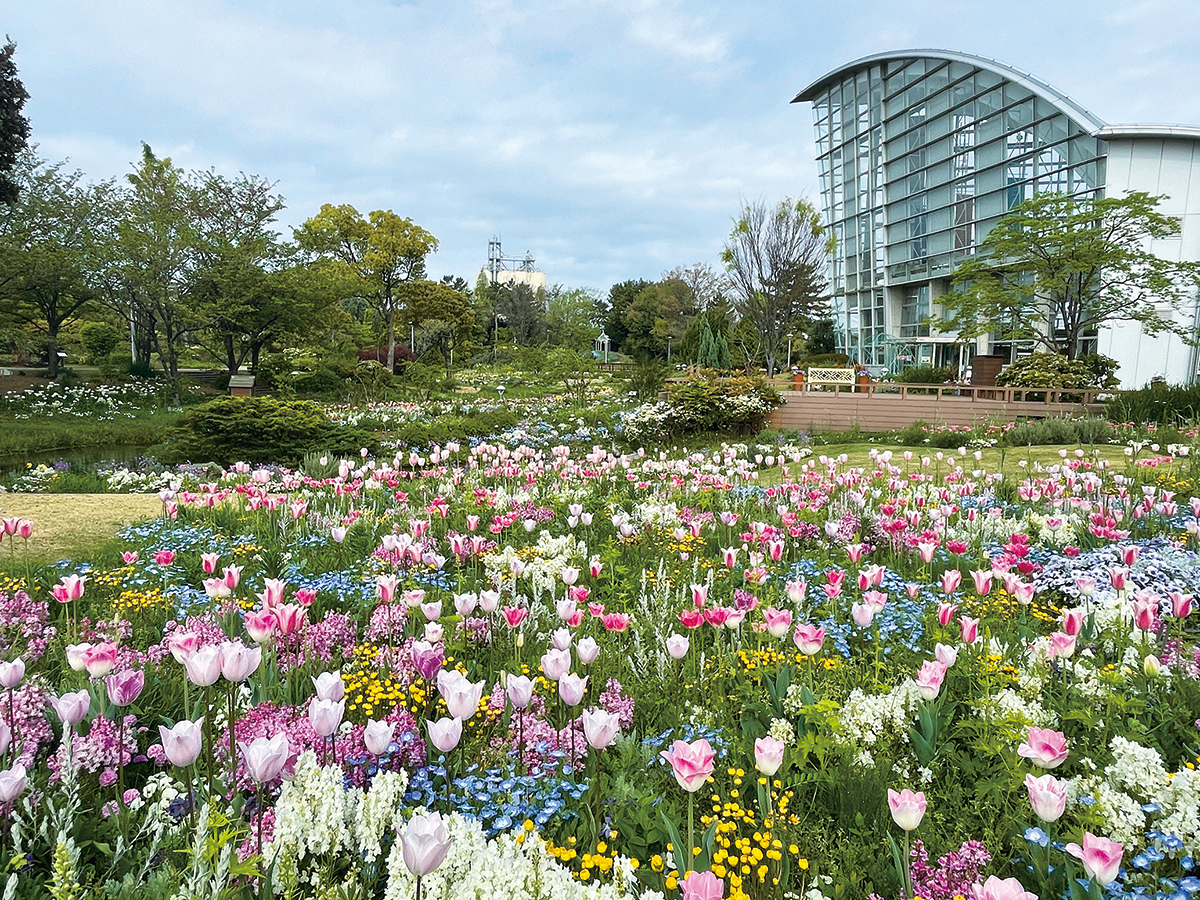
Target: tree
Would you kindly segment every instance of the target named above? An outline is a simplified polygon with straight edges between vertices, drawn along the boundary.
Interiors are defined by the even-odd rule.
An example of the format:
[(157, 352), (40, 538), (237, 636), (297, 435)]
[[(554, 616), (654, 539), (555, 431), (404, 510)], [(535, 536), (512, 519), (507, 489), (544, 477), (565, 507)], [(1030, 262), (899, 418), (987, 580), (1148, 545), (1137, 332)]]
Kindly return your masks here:
[(599, 297), (595, 292), (585, 288), (567, 288), (561, 285), (554, 285), (547, 291), (546, 314), (547, 335), (549, 344), (582, 352), (590, 352), (599, 332), (594, 319)]
[(441, 354), (447, 377), (449, 378), (454, 351), (469, 347), (475, 322), (475, 312), (468, 296), (453, 285), (457, 282), (434, 282), (422, 279), (403, 283), (399, 293), (404, 305), (404, 318), (411, 327), (415, 346), (411, 348), (418, 359), (431, 349)]
[(624, 345), (628, 331), (625, 321), (625, 312), (640, 292), (653, 283), (639, 279), (633, 279), (613, 285), (610, 289), (607, 300), (600, 305), (598, 316), (607, 335), (612, 349), (626, 352)]
[(317, 215), (306, 221), (296, 232), (296, 239), (303, 249), (334, 259), (354, 277), (358, 293), (381, 317), (386, 328), (388, 353), (387, 362), (390, 371), (395, 365), (395, 319), (403, 304), (399, 288), (404, 282), (424, 279), (426, 257), (438, 249), (438, 240), (423, 228), (391, 211), (373, 211), (365, 221), (353, 206), (324, 204)]
[(17, 189), (12, 202), (0, 208), (0, 300), (12, 317), (45, 333), (50, 377), (59, 375), (58, 341), (60, 330), (79, 316), (98, 295), (100, 258), (109, 248), (115, 196), (113, 184), (85, 185), (82, 173), (64, 171), (61, 164), (49, 165), (26, 153), (19, 162), (12, 183)]
[(521, 282), (509, 282), (498, 286), (495, 291), (493, 309), (499, 316), (497, 325), (508, 327), (513, 342), (520, 346), (540, 345), (544, 341), (546, 332), (545, 305), (545, 293), (540, 289), (536, 291), (529, 285)]
[(1080, 352), (1080, 340), (1103, 324), (1122, 321), (1138, 322), (1148, 336), (1168, 331), (1191, 341), (1192, 323), (1162, 313), (1164, 305), (1178, 312), (1193, 299), (1200, 280), (1200, 263), (1168, 261), (1148, 251), (1148, 240), (1178, 234), (1178, 222), (1156, 210), (1161, 198), (1138, 192), (1119, 198), (1082, 198), (1059, 194), (1040, 194), (1016, 207), (988, 232), (977, 255), (960, 265), (951, 276), (954, 290), (940, 299), (945, 313), (935, 324), (939, 331), (956, 332), (964, 339), (999, 331), (1004, 338), (1030, 342), (1071, 359)]
[(26, 149), (30, 130), (29, 122), (22, 112), (25, 102), (30, 98), (18, 76), (14, 60), (16, 45), (10, 39), (0, 51), (0, 204), (11, 204), (18, 198), (19, 184), (10, 177), (22, 152)]
[(785, 199), (773, 207), (762, 201), (744, 205), (722, 252), (722, 259), (734, 288), (736, 310), (744, 323), (753, 331), (757, 345), (749, 355), (764, 360), (769, 374), (775, 374), (781, 346), (786, 346), (787, 333), (805, 329), (812, 322), (827, 315), (826, 258), (831, 246), (818, 214), (809, 201)]

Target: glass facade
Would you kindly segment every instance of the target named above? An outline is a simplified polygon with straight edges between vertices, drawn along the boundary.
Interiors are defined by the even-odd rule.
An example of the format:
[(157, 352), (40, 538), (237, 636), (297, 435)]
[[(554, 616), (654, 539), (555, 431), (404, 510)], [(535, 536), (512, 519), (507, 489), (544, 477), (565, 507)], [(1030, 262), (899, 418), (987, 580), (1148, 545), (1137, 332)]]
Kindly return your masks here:
[(1066, 108), (1002, 73), (985, 59), (886, 56), (837, 72), (802, 96), (813, 105), (822, 210), (837, 245), (831, 259), (830, 281), (840, 347), (863, 364), (895, 369), (901, 356), (946, 360), (955, 355), (933, 343), (953, 343), (953, 336), (932, 334), (927, 321), (939, 296), (947, 291), (952, 270), (975, 251), (986, 234), (1008, 210), (1037, 192), (1100, 193), (1104, 186), (1106, 143)]

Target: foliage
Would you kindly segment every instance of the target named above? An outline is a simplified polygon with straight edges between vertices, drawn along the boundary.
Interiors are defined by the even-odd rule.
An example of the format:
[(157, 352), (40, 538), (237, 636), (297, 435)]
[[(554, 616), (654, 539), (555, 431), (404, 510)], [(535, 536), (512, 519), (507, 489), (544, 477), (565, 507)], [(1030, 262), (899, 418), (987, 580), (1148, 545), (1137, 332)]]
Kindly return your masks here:
[(10, 204), (18, 200), (20, 185), (10, 178), (10, 174), (20, 154), (26, 149), (30, 130), (29, 121), (22, 111), (29, 96), (18, 75), (14, 59), (16, 44), (9, 39), (0, 50), (0, 204)]
[(362, 448), (374, 449), (378, 443), (374, 436), (366, 432), (332, 423), (320, 406), (308, 401), (281, 401), (270, 398), (245, 398), (223, 397), (189, 410), (177, 424), (167, 430), (162, 444), (152, 451), (158, 458), (170, 464), (188, 461), (216, 463), (227, 466), (237, 461), (258, 464), (278, 461), (295, 466), (309, 450), (321, 450), (336, 454), (355, 454)]
[(1116, 395), (1107, 403), (1106, 412), (1109, 419), (1116, 422), (1149, 423), (1161, 425), (1192, 425), (1200, 421), (1200, 384), (1183, 386), (1154, 385)]
[(1118, 383), (1115, 372), (1119, 364), (1113, 359), (1096, 354), (1072, 358), (1049, 352), (1032, 354), (1009, 365), (997, 377), (996, 382), (998, 386), (1061, 388), (1115, 388)]
[(955, 380), (956, 371), (953, 367), (914, 366), (905, 369), (895, 376), (894, 380), (899, 383), (912, 384), (941, 384), (950, 383)]
[(978, 253), (960, 265), (951, 276), (955, 290), (939, 298), (947, 315), (935, 323), (938, 329), (970, 338), (999, 331), (1006, 340), (1030, 341), (1048, 351), (1074, 360), (1083, 338), (1101, 326), (1117, 322), (1137, 322), (1148, 336), (1167, 330), (1191, 341), (1191, 325), (1159, 311), (1167, 306), (1179, 313), (1193, 297), (1200, 278), (1199, 263), (1169, 261), (1145, 249), (1151, 239), (1170, 237), (1178, 232), (1178, 222), (1157, 210), (1162, 198), (1135, 191), (1124, 197), (1098, 198), (1042, 193), (1018, 205), (987, 233)]
[(626, 436), (630, 441), (641, 441), (708, 432), (751, 434), (762, 429), (771, 410), (782, 402), (780, 394), (763, 379), (759, 377), (700, 375), (667, 384), (667, 400), (644, 405), (626, 414), (623, 419)]
[(645, 359), (635, 363), (631, 371), (627, 384), (627, 390), (640, 400), (650, 400), (658, 397), (663, 388), (669, 373), (669, 366), (663, 361), (652, 359)]
[(108, 322), (87, 322), (79, 330), (80, 339), (89, 358), (93, 363), (97, 364), (116, 351), (121, 343), (123, 336), (120, 330)]
[(825, 271), (830, 241), (816, 211), (808, 201), (786, 199), (771, 208), (763, 201), (744, 205), (722, 252), (722, 259), (736, 293), (735, 306), (743, 321), (751, 326), (757, 339), (757, 351), (764, 358), (769, 376), (776, 372), (781, 347), (786, 346), (787, 334), (807, 329), (815, 321), (826, 317), (827, 291)]
[(1103, 417), (1076, 417), (1055, 416), (1018, 423), (1005, 433), (1003, 443), (1008, 446), (1049, 445), (1074, 445), (1081, 446), (1112, 443), (1116, 434), (1110, 423)]

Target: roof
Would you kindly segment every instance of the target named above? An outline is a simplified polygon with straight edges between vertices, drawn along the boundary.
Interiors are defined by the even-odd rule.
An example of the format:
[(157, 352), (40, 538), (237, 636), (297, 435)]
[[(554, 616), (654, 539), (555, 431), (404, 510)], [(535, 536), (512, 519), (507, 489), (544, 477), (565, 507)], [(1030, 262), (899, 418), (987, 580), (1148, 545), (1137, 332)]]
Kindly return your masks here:
[(830, 71), (801, 91), (791, 102), (811, 102), (821, 90), (832, 82), (839, 81), (847, 75), (881, 62), (905, 59), (927, 58), (961, 62), (992, 71), (1006, 79), (1022, 86), (1056, 106), (1082, 126), (1094, 134), (1105, 128), (1106, 123), (1078, 104), (1065, 94), (1029, 73), (992, 59), (958, 51), (935, 49), (911, 49), (884, 52), (865, 56)]
[(1181, 125), (1127, 124), (1106, 126), (1099, 131), (1097, 136), (1108, 140), (1115, 139), (1131, 139), (1138, 138), (1161, 139), (1200, 140), (1200, 127)]

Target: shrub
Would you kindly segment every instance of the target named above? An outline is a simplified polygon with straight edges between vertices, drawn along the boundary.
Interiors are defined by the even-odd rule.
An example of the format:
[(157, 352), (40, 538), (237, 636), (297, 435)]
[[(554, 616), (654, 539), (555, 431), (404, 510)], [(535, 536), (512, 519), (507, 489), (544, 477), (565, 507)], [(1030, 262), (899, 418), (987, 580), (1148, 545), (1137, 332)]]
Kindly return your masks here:
[(122, 340), (122, 332), (114, 326), (105, 322), (87, 322), (80, 328), (79, 336), (90, 362), (94, 364), (100, 364), (117, 349)]
[(189, 410), (178, 424), (167, 430), (164, 443), (153, 449), (154, 455), (169, 465), (189, 461), (212, 461), (226, 466), (238, 460), (261, 464), (275, 462), (291, 466), (297, 466), (306, 452), (316, 450), (345, 455), (358, 453), (360, 448), (376, 449), (379, 443), (373, 433), (333, 424), (318, 404), (305, 401), (282, 401), (271, 398), (244, 398), (222, 397)]
[(924, 365), (906, 368), (896, 376), (894, 380), (899, 383), (912, 384), (943, 384), (953, 382), (956, 376), (956, 370), (951, 367), (937, 367)]
[(1005, 434), (1002, 444), (1010, 446), (1111, 443), (1115, 437), (1115, 430), (1104, 417), (1048, 417), (1043, 419), (1029, 420), (1016, 425)]
[(1106, 413), (1110, 420), (1118, 422), (1151, 423), (1162, 425), (1175, 425), (1200, 421), (1200, 384), (1175, 387), (1150, 387), (1116, 396), (1107, 406)]
[(1118, 383), (1115, 372), (1119, 364), (1111, 358), (1096, 354), (1087, 355), (1071, 360), (1062, 355), (1050, 353), (1036, 353), (1010, 364), (997, 378), (997, 386), (1006, 386), (1049, 388), (1115, 388)]
[(651, 358), (635, 363), (626, 385), (626, 390), (641, 400), (651, 400), (657, 397), (665, 383), (669, 368), (666, 363)]
[(629, 440), (637, 442), (700, 432), (730, 432), (741, 434), (756, 432), (764, 426), (769, 412), (782, 402), (779, 393), (760, 377), (713, 377), (697, 376), (667, 385), (668, 400), (641, 406), (627, 414), (623, 420), (626, 435)]
[(801, 369), (806, 369), (810, 367), (829, 368), (844, 368), (849, 367), (849, 357), (843, 353), (826, 353), (807, 357), (799, 361), (796, 365)]

